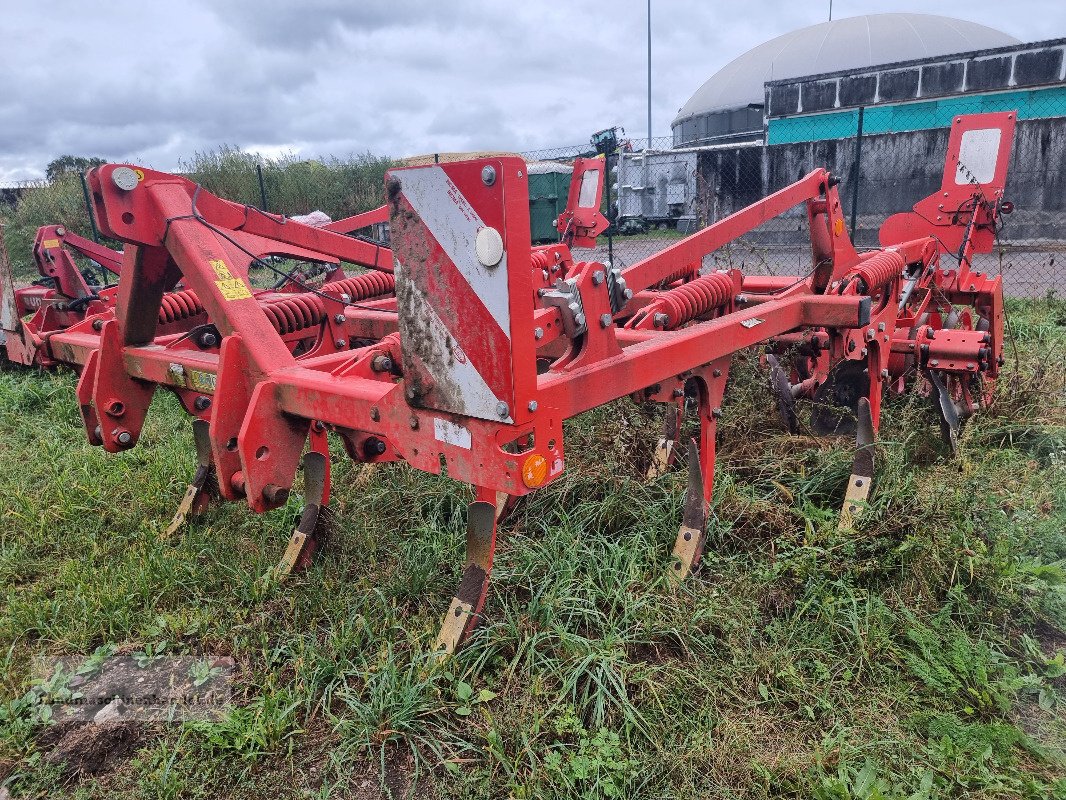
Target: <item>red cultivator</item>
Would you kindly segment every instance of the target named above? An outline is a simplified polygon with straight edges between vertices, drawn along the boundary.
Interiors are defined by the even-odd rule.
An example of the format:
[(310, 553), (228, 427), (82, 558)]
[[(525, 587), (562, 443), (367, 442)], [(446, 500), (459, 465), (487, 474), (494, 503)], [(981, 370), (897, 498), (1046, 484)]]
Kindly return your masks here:
[[(317, 229), (221, 200), (181, 177), (110, 164), (88, 174), (97, 217), (105, 235), (125, 242), (115, 303), (100, 297), (80, 305), (80, 321), (9, 323), (8, 342), (32, 342), (36, 361), (83, 364), (78, 395), (89, 441), (115, 453), (135, 445), (156, 387), (174, 391), (194, 421), (200, 465), (170, 532), (190, 514), (204, 509), (211, 486), (226, 500), (243, 499), (259, 513), (285, 503), (302, 459), (305, 510), (282, 561), (281, 572), (306, 563), (315, 548), (330, 491), (325, 431), (338, 433), (350, 458), (367, 463), (397, 461), (473, 484), (477, 498), (469, 508), (466, 567), (437, 642), (449, 652), (469, 633), (484, 605), (495, 547), (498, 508), (559, 478), (565, 468), (563, 420), (622, 397), (667, 403), (669, 424), (658, 454), (658, 469), (668, 465), (686, 393), (694, 394), (702, 433), (688, 452), (688, 491), (670, 572), (681, 579), (697, 565), (704, 545), (715, 462), (715, 435), (732, 354), (765, 343), (782, 415), (795, 426), (797, 397), (814, 399), (816, 432), (855, 433), (859, 444), (844, 513), (845, 523), (867, 498), (873, 476), (873, 444), (884, 387), (899, 391), (915, 377), (933, 393), (949, 438), (991, 391), (1003, 347), (1001, 282), (972, 271), (971, 256), (990, 249), (999, 213), (1015, 115), (989, 114), (955, 120), (942, 191), (884, 225), (881, 250), (858, 253), (847, 236), (835, 179), (823, 169), (627, 268), (574, 260), (569, 246), (589, 246), (607, 224), (599, 212), (604, 162), (579, 159), (558, 245), (531, 247), (526, 164), (514, 156), (393, 169), (385, 179), (392, 251), (340, 234), (346, 223)], [(704, 257), (794, 206), (804, 205), (811, 234), (811, 269), (805, 276), (749, 277), (738, 270), (700, 274)], [(301, 273), (285, 272), (276, 291), (253, 292), (248, 268), (277, 257), (315, 264), (328, 273), (323, 284), (312, 287)], [(337, 271), (342, 261), (369, 270), (349, 278)], [(940, 269), (942, 253), (958, 255), (958, 270)]]

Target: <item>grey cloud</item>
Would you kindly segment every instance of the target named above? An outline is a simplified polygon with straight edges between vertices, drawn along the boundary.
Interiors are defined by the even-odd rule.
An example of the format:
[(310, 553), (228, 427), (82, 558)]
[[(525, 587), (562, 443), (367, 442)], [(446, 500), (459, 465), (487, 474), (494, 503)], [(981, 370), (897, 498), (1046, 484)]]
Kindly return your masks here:
[[(466, 2), (351, 0), (173, 0), (167, 3), (86, 3), (82, 0), (37, 0), (4, 8), (5, 45), (0, 61), (0, 181), (40, 176), (49, 160), (64, 153), (98, 155), (171, 169), (197, 151), (228, 144), (286, 150), (308, 157), (369, 151), (387, 155), (492, 148), (522, 150), (582, 143), (593, 130), (620, 123), (633, 138), (645, 136), (645, 2), (623, 0), (609, 9), (538, 0), (517, 3), (471, 0)], [(654, 134), (667, 136), (674, 113), (712, 72), (749, 48), (784, 31), (823, 20), (823, 9), (780, 0), (741, 4), (708, 3), (697, 0), (654, 0)], [(1030, 40), (1066, 34), (1066, 9), (1060, 0), (1025, 0), (1006, 16), (1001, 2), (975, 0), (955, 13)], [(838, 16), (913, 9), (913, 0), (837, 0)]]

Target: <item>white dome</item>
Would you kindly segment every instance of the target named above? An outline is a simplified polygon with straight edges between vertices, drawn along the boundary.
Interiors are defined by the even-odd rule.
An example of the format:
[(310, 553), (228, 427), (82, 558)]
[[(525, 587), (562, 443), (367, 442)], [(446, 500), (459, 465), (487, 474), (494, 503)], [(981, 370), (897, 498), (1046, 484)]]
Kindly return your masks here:
[(885, 13), (839, 19), (800, 29), (765, 42), (728, 63), (703, 84), (680, 110), (673, 124), (695, 115), (764, 104), (764, 82), (773, 80), (793, 78), (843, 70), (862, 69), (890, 63), (1017, 44), (1019, 40), (1002, 32), (973, 22), (935, 15), (908, 13)]

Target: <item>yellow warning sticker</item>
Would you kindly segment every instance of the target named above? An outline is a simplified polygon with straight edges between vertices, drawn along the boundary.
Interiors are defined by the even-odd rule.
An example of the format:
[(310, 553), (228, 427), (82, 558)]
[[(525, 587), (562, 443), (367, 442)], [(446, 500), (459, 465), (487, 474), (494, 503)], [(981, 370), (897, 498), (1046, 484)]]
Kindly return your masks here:
[(57, 248), (61, 245), (59, 239), (47, 239), (42, 241), (42, 246), (46, 249), (50, 249)]
[(219, 280), (233, 280), (233, 276), (225, 262), (220, 259), (213, 259), (208, 261)]
[(241, 279), (233, 276), (224, 260), (218, 259), (213, 259), (208, 261), (218, 278), (215, 282), (224, 299), (228, 301), (247, 299), (252, 296), (245, 282)]
[(232, 279), (219, 280), (215, 281), (217, 287), (225, 300), (230, 301), (246, 299), (253, 297), (246, 284), (240, 278), (230, 278)]
[(191, 369), (186, 371), (189, 388), (200, 392), (211, 393), (215, 391), (216, 387), (216, 375), (211, 373)]

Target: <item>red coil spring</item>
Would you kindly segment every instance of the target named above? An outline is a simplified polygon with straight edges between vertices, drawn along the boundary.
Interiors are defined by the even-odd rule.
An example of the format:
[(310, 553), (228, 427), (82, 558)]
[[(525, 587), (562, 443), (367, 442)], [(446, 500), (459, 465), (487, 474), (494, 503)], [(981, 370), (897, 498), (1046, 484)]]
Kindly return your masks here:
[(728, 275), (721, 273), (713, 273), (699, 278), (665, 293), (654, 303), (655, 309), (648, 309), (654, 313), (665, 313), (669, 317), (665, 327), (675, 328), (708, 311), (726, 304), (732, 298), (734, 291), (733, 279)]
[(556, 262), (550, 252), (541, 250), (531, 252), (531, 264), (534, 269), (548, 270)]
[(275, 329), (282, 335), (295, 332), (320, 325), (324, 321), (326, 314), (324, 300), (316, 295), (308, 293), (306, 294), (296, 294), (277, 301), (264, 304), (263, 309)]
[(158, 317), (159, 324), (166, 324), (193, 317), (204, 312), (204, 308), (195, 294), (190, 290), (180, 290), (163, 294)]
[(679, 280), (698, 276), (699, 268), (699, 263), (687, 265), (676, 271), (665, 278), (657, 285), (665, 287)]
[(350, 302), (355, 302), (393, 293), (395, 289), (395, 279), (392, 274), (376, 271), (370, 271), (365, 273), (324, 284), (320, 290), (325, 293), (336, 296), (343, 294), (348, 295)]
[(851, 272), (851, 276), (857, 276), (863, 283), (867, 292), (877, 289), (902, 274), (905, 264), (905, 260), (898, 252), (890, 251), (881, 251), (863, 262)]

